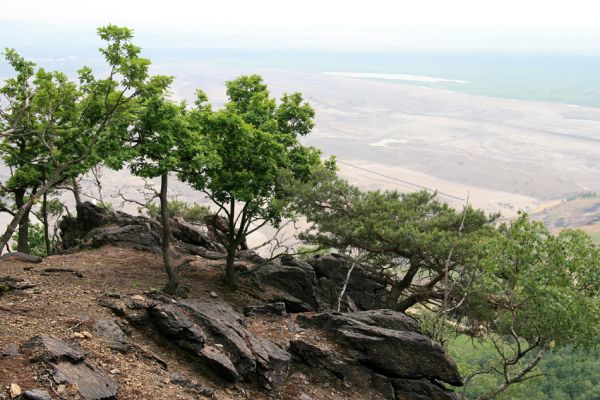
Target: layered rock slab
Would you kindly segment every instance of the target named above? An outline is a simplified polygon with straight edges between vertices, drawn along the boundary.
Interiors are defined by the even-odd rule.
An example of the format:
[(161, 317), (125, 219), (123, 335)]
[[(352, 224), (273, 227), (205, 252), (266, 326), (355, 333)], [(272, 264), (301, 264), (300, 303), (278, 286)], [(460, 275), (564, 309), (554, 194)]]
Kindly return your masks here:
[(30, 357), (32, 362), (41, 362), (50, 368), (51, 375), (56, 384), (65, 384), (74, 387), (82, 398), (86, 400), (109, 400), (117, 398), (118, 384), (92, 361), (87, 358), (85, 353), (79, 345), (66, 342), (49, 335), (39, 335), (30, 339), (21, 346), (21, 351)]
[(389, 310), (372, 310), (346, 314), (331, 312), (309, 315), (299, 315), (297, 321), (302, 327), (324, 331), (328, 339), (317, 341), (302, 338), (292, 339), (290, 348), (296, 359), (311, 367), (315, 371), (326, 371), (343, 380), (359, 387), (370, 387), (380, 392), (385, 398), (418, 400), (425, 399), (453, 400), (458, 398), (454, 392), (445, 388), (441, 382), (456, 386), (462, 386), (462, 381), (455, 364), (447, 355), (441, 345), (421, 333), (418, 324), (411, 318), (403, 314)]

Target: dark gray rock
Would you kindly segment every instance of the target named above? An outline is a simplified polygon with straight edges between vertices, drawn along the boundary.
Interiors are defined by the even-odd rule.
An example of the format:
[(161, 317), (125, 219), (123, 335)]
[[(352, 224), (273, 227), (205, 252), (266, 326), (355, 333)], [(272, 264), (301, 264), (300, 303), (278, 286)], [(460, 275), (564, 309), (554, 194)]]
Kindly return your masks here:
[(150, 309), (150, 318), (161, 333), (167, 337), (172, 339), (177, 346), (192, 352), (194, 354), (198, 355), (203, 346), (206, 341), (206, 334), (182, 309), (175, 304), (168, 304), (161, 303), (153, 305)]
[(101, 370), (95, 363), (86, 360), (79, 363), (61, 362), (54, 364), (53, 379), (57, 384), (77, 385), (79, 395), (86, 400), (111, 400), (117, 398), (118, 386), (116, 382), (108, 375)]
[(2, 357), (9, 357), (18, 356), (20, 353), (19, 347), (16, 343), (11, 343), (6, 345), (2, 351)]
[(260, 306), (249, 306), (244, 309), (244, 316), (261, 315), (271, 315), (282, 316), (286, 315), (286, 304), (283, 302), (274, 302), (270, 303)]
[(46, 335), (39, 335), (30, 339), (21, 346), (21, 350), (28, 355), (34, 362), (57, 362), (61, 361), (74, 362), (82, 362), (85, 358), (85, 354), (83, 350), (79, 345), (65, 342), (52, 336)]
[[(267, 388), (274, 388), (282, 385), (288, 373), (291, 357), (283, 348), (272, 342), (254, 335), (245, 328), (244, 318), (225, 303), (215, 302), (200, 302), (192, 300), (184, 300), (174, 303), (169, 297), (162, 295), (153, 295), (149, 304), (150, 318), (159, 331), (176, 345), (195, 355), (200, 361), (220, 375), (230, 380), (242, 379), (251, 382), (256, 382)], [(205, 345), (211, 343), (210, 347)]]
[(335, 341), (342, 344), (355, 353), (355, 358), (363, 365), (367, 366), (375, 372), (391, 377), (419, 379), (423, 378), (440, 380), (458, 386), (462, 385), (462, 381), (455, 364), (447, 355), (441, 345), (418, 332), (392, 329), (366, 324), (358, 319), (365, 319), (370, 322), (379, 318), (389, 326), (403, 326), (405, 321), (410, 329), (414, 328), (414, 323), (410, 323), (398, 314), (394, 317), (393, 311), (389, 311), (384, 314), (366, 314), (354, 313), (344, 314), (332, 312), (318, 314), (310, 316), (299, 316), (297, 320), (301, 326), (319, 328), (328, 332)]
[(111, 225), (99, 228), (92, 232), (91, 243), (91, 247), (100, 247), (109, 244), (119, 243), (133, 245), (140, 249), (152, 249), (160, 247), (160, 236), (155, 232), (149, 229), (147, 226), (141, 225), (109, 226)]
[(293, 296), (285, 292), (280, 292), (280, 293), (271, 297), (268, 301), (271, 303), (277, 303), (279, 302), (284, 303), (286, 312), (291, 313), (298, 313), (314, 311), (312, 306)]
[(42, 270), (45, 273), (72, 273), (79, 278), (83, 278), (83, 274), (81, 272), (71, 268), (62, 268), (50, 267)]
[(251, 272), (257, 280), (262, 283), (278, 289), (292, 296), (296, 299), (300, 300), (301, 303), (308, 304), (312, 310), (319, 310), (319, 302), (316, 291), (317, 283), (316, 277), (314, 271), (310, 268), (302, 266), (291, 266), (272, 264), (267, 265), (262, 265)]
[(354, 312), (345, 314), (348, 317), (368, 325), (395, 330), (421, 333), (421, 329), (417, 320), (403, 313), (394, 311), (387, 309), (378, 309), (376, 310), (370, 310)]
[(44, 390), (38, 389), (32, 389), (34, 390), (29, 390), (25, 391), (22, 395), (24, 399), (33, 400), (52, 400), (52, 398), (48, 392)]
[(15, 277), (5, 276), (0, 278), (0, 292), (8, 290), (24, 290), (36, 287), (38, 285), (25, 281), (24, 279)]
[(372, 326), (394, 330), (421, 333), (420, 326), (416, 320), (403, 313), (387, 309), (380, 309), (378, 310), (371, 310), (348, 313), (333, 312), (326, 312), (312, 315), (308, 318), (300, 315), (298, 320), (304, 325), (323, 329), (330, 331), (334, 331), (338, 328), (352, 326), (357, 326), (356, 322)]
[(17, 261), (31, 263), (41, 263), (43, 259), (41, 257), (21, 252), (10, 252), (0, 256), (0, 261)]
[(128, 352), (132, 349), (126, 335), (118, 324), (113, 319), (101, 319), (95, 324), (94, 329), (98, 337), (102, 338), (103, 340), (107, 342), (109, 348), (124, 353)]
[(418, 380), (404, 379), (391, 379), (396, 399), (403, 400), (460, 400), (460, 397), (455, 393), (446, 389), (440, 385), (425, 379)]
[[(335, 309), (337, 306), (337, 300), (350, 268), (354, 261), (347, 257), (335, 254), (320, 256), (317, 256), (307, 259), (306, 263), (312, 267), (319, 282), (319, 294), (323, 310), (328, 309)], [(397, 300), (388, 298), (390, 294), (386, 289), (386, 282), (379, 280), (359, 265), (355, 265), (349, 280), (345, 293), (351, 300), (349, 303), (346, 299), (342, 302), (345, 309), (351, 311), (352, 306), (356, 306), (358, 309), (363, 310), (389, 308), (392, 302)]]
[(40, 335), (32, 338), (20, 347), (23, 353), (29, 356), (31, 362), (41, 362), (49, 368), (53, 379), (56, 384), (68, 384), (77, 385), (79, 395), (86, 400), (105, 400), (116, 399), (118, 388), (117, 383), (94, 363), (86, 358), (85, 353), (78, 345), (62, 341), (54, 337), (46, 335)]
[(206, 249), (204, 250), (220, 253), (224, 253), (226, 248), (220, 243), (210, 238), (206, 224), (193, 224), (186, 221), (183, 218), (178, 217), (171, 219), (171, 228), (173, 237), (182, 243)]
[(195, 389), (198, 387), (198, 383), (194, 380), (190, 380), (190, 379), (184, 376), (177, 373), (171, 373), (169, 378), (170, 382), (176, 385), (186, 388)]
[(204, 346), (200, 351), (200, 357), (206, 365), (218, 375), (227, 380), (234, 382), (239, 379), (239, 375), (235, 367), (229, 358), (223, 352), (212, 346)]

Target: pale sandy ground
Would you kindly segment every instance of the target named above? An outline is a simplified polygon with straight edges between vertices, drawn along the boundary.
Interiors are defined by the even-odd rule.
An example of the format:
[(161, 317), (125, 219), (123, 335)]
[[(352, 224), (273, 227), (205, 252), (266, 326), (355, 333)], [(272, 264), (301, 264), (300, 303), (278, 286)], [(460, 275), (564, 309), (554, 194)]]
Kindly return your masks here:
[[(154, 67), (155, 72), (172, 74), (178, 77), (173, 88), (174, 96), (179, 99), (193, 99), (195, 88), (203, 88), (217, 108), (226, 100), (224, 81), (245, 73), (261, 73), (275, 95), (280, 96), (284, 92), (301, 91), (317, 111), (316, 128), (304, 141), (323, 150), (325, 155), (336, 155), (340, 163), (340, 174), (364, 189), (396, 189), (402, 191), (415, 190), (415, 186), (393, 180), (397, 179), (441, 191), (440, 198), (459, 208), (463, 205), (469, 192), (469, 202), (490, 212), (500, 211), (507, 217), (513, 216), (519, 209), (532, 210), (573, 193), (585, 191), (600, 191), (600, 109), (579, 107), (561, 104), (521, 101), (475, 96), (442, 90), (324, 74), (271, 70), (250, 70), (242, 66), (227, 69), (208, 65), (168, 63)], [(104, 179), (105, 195), (108, 199), (118, 189), (130, 191), (140, 185), (140, 180), (123, 173), (106, 172)], [(186, 201), (206, 201), (201, 195), (180, 184), (173, 184), (173, 192)], [(259, 234), (252, 242), (261, 242), (265, 234)], [(342, 163), (348, 163), (368, 170), (361, 170)], [(136, 211), (131, 205), (127, 211)]]

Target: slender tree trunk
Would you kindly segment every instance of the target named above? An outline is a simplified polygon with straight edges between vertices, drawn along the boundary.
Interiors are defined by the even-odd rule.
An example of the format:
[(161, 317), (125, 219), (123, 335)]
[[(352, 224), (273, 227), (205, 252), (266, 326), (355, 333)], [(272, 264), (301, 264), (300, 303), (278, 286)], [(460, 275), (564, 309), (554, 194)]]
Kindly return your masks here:
[(23, 216), (29, 212), (34, 202), (38, 200), (44, 193), (46, 193), (57, 184), (62, 181), (61, 176), (68, 165), (64, 164), (55, 169), (48, 180), (43, 186), (30, 196), (28, 200), (20, 207), (9, 224), (6, 228), (4, 233), (0, 239), (0, 249), (4, 249), (7, 245), (18, 226)]
[(228, 232), (227, 255), (225, 269), (225, 282), (228, 287), (233, 290), (236, 290), (238, 286), (237, 275), (234, 268), (234, 263), (238, 245), (236, 238), (235, 225), (235, 201), (232, 199), (230, 203), (230, 210), (228, 218)]
[(76, 208), (80, 207), (82, 205), (81, 194), (81, 188), (78, 181), (77, 182), (77, 178), (73, 178), (72, 180), (73, 192), (76, 204)]
[(49, 226), (47, 208), (47, 193), (44, 193), (42, 199), (43, 199), (42, 204), (42, 214), (44, 233), (45, 247), (46, 251), (46, 255), (51, 255), (52, 252), (50, 239), (49, 234)]
[(162, 228), (161, 247), (164, 266), (168, 277), (168, 282), (164, 289), (164, 292), (174, 295), (177, 293), (180, 282), (180, 272), (173, 268), (173, 267), (170, 255), (170, 246), (171, 232), (169, 219), (168, 200), (168, 173), (163, 173), (161, 177), (160, 206), (161, 220)]
[[(27, 209), (23, 215), (19, 222), (18, 231), (17, 251), (25, 253), (29, 253), (29, 213), (30, 209)], [(15, 196), (15, 204), (18, 210), (25, 204), (25, 195), (26, 193), (25, 189), (19, 189), (14, 192)]]

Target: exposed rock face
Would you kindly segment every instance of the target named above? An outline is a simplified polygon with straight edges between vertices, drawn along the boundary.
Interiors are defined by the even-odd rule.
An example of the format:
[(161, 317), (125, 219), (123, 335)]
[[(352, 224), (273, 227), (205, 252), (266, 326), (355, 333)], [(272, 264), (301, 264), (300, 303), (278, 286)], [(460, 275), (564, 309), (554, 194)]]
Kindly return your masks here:
[[(232, 381), (243, 380), (249, 382), (256, 382), (264, 388), (275, 388), (281, 386), (286, 380), (291, 360), (290, 354), (278, 345), (268, 340), (255, 335), (244, 327), (244, 318), (227, 304), (219, 302), (201, 302), (193, 300), (177, 300), (159, 293), (150, 293), (145, 304), (149, 320), (162, 335), (172, 340), (173, 344), (198, 358), (206, 366), (225, 379)], [(103, 304), (109, 307), (119, 314), (127, 316), (134, 312), (140, 312), (140, 308), (131, 309), (132, 302), (130, 298), (105, 300)]]
[(316, 290), (318, 283), (314, 271), (310, 265), (307, 266), (300, 264), (292, 266), (271, 264), (258, 267), (253, 273), (256, 278), (262, 283), (272, 286), (290, 295), (292, 299), (281, 298), (276, 300), (286, 303), (289, 312), (297, 312), (319, 310), (320, 308), (318, 297)]
[(244, 316), (263, 315), (270, 315), (281, 316), (286, 315), (286, 304), (283, 302), (274, 302), (270, 303), (260, 306), (249, 306), (244, 309)]
[(119, 325), (113, 319), (99, 319), (94, 327), (97, 335), (98, 336), (107, 342), (109, 348), (123, 353), (127, 352), (132, 348), (125, 334)]
[[(374, 310), (346, 314), (330, 312), (308, 316), (300, 315), (297, 320), (303, 327), (323, 330), (335, 346), (321, 340), (316, 342), (303, 338), (293, 340), (290, 345), (292, 353), (301, 361), (317, 370), (327, 371), (332, 374), (359, 387), (373, 387), (388, 399), (456, 399), (455, 394), (442, 386), (438, 381), (458, 386), (463, 384), (455, 364), (446, 354), (441, 346), (427, 337), (421, 334), (417, 322), (406, 315), (388, 310)], [(342, 354), (333, 348), (344, 349)]]
[[(286, 305), (289, 312), (318, 311), (336, 309), (339, 294), (352, 263), (350, 259), (337, 255), (328, 255), (310, 258), (305, 261), (288, 256), (281, 257), (281, 264), (262, 265), (252, 273), (259, 282), (276, 288), (286, 293), (286, 296), (271, 300), (283, 301)], [(389, 308), (392, 301), (383, 281), (378, 281), (359, 266), (355, 266), (349, 280), (342, 303), (342, 309), (350, 311)]]
[[(134, 216), (118, 211), (107, 210), (96, 206), (88, 201), (77, 207), (77, 217), (65, 217), (59, 223), (61, 240), (60, 247), (62, 251), (72, 251), (82, 247), (98, 247), (108, 244), (125, 244), (141, 250), (154, 251), (160, 251), (161, 234), (162, 230), (160, 221), (141, 216)], [(172, 218), (170, 222), (174, 248), (183, 253), (198, 255), (212, 259), (224, 259), (227, 228), (223, 221), (222, 217), (207, 216), (205, 224), (191, 224), (180, 218)], [(260, 258), (244, 244), (240, 248), (239, 257), (251, 260), (260, 260)]]
[[(335, 307), (342, 285), (346, 278), (348, 271), (352, 264), (352, 260), (346, 257), (334, 254), (329, 255), (312, 257), (306, 260), (307, 264), (312, 266), (319, 281), (322, 305), (322, 309), (330, 309)], [(387, 297), (388, 293), (386, 290), (385, 282), (377, 280), (369, 274), (359, 265), (355, 265), (346, 289), (346, 294), (360, 310), (364, 310), (386, 308), (390, 307)]]
[(46, 335), (40, 335), (32, 338), (20, 347), (23, 353), (29, 355), (32, 362), (42, 362), (50, 368), (52, 378), (56, 384), (66, 384), (75, 387), (82, 398), (88, 400), (107, 400), (116, 399), (118, 388), (117, 383), (100, 369), (95, 363), (87, 359), (85, 353), (78, 345), (62, 341), (54, 337)]

